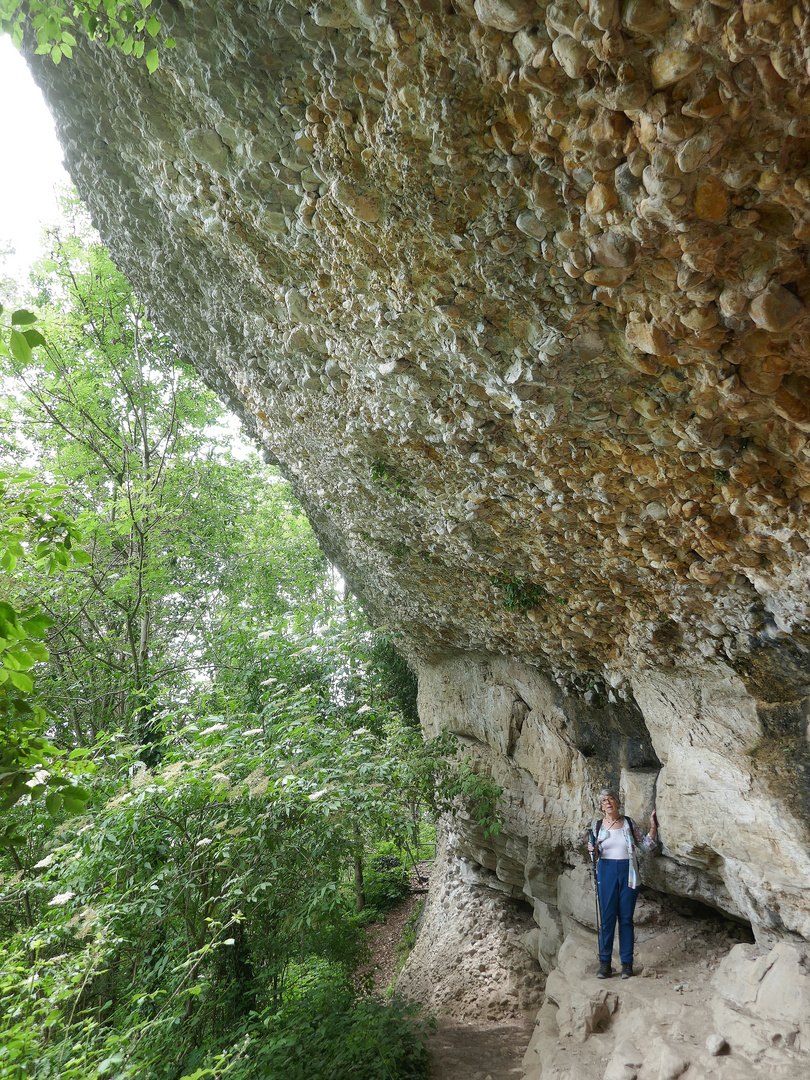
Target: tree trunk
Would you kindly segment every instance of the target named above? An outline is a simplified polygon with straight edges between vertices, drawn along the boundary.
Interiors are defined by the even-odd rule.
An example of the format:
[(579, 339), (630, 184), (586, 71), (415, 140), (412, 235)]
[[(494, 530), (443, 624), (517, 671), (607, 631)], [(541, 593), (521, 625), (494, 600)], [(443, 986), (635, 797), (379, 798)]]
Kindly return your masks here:
[(362, 850), (362, 839), (359, 828), (355, 825), (354, 828), (354, 836), (356, 847), (354, 858), (354, 877), (356, 908), (358, 914), (364, 910), (366, 901), (364, 885)]

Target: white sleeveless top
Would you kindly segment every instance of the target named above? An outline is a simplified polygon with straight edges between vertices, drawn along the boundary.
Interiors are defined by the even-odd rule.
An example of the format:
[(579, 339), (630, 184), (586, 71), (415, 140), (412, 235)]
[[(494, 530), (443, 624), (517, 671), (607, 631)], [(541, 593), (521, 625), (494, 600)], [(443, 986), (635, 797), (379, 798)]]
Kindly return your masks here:
[(600, 841), (600, 858), (610, 860), (627, 860), (629, 857), (627, 843), (622, 829), (618, 828), (609, 831), (606, 839)]

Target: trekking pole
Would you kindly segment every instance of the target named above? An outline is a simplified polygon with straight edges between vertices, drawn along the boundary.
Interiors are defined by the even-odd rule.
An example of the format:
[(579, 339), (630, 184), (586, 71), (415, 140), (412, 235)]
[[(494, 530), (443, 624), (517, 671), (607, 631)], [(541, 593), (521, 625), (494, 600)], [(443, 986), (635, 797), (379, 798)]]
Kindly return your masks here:
[(594, 850), (590, 853), (591, 869), (594, 891), (595, 903), (596, 925), (598, 940), (598, 950), (601, 950), (602, 921), (601, 914), (601, 907), (598, 890), (597, 869), (597, 847), (594, 835), (593, 830), (589, 831), (590, 842)]

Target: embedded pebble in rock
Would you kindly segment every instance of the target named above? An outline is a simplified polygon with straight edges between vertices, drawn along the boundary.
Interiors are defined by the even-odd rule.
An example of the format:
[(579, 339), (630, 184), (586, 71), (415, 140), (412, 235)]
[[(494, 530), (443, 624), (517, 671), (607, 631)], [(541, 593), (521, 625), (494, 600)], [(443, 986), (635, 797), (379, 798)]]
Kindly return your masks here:
[(629, 31), (651, 35), (663, 31), (673, 22), (674, 16), (667, 3), (659, 5), (649, 0), (625, 0), (622, 10), (622, 23)]
[(347, 209), (352, 216), (363, 222), (376, 222), (380, 216), (379, 202), (375, 197), (357, 191), (351, 184), (337, 180), (332, 187), (332, 194), (336, 201)]
[(586, 210), (591, 215), (600, 215), (605, 213), (617, 205), (617, 198), (614, 192), (606, 185), (601, 183), (596, 185), (589, 191), (586, 201)]
[(535, 212), (526, 210), (522, 212), (516, 220), (516, 226), (521, 232), (538, 240), (543, 240), (547, 234), (547, 229)]
[(723, 1036), (716, 1033), (713, 1033), (706, 1038), (706, 1049), (711, 1056), (716, 1057), (727, 1052), (729, 1048), (726, 1040)]
[[(657, 791), (666, 855), (644, 873), (662, 889), (703, 900), (750, 923), (761, 940), (810, 937), (810, 870), (806, 862), (810, 592), (810, 369), (808, 326), (810, 215), (810, 23), (801, 4), (635, 0), (422, 2), (258, 5), (161, 3), (160, 18), (177, 42), (152, 75), (135, 59), (81, 40), (70, 63), (27, 57), (52, 106), (70, 170), (100, 232), (155, 317), (289, 479), (331, 561), (420, 672), (420, 709), (448, 715), (462, 701), (455, 729), (471, 733), (469, 669), (481, 665), (486, 709), (500, 717), (481, 738), (508, 793), (501, 837), (479, 837), (469, 859), (533, 904), (551, 957), (581, 859), (581, 825), (592, 808), (584, 793), (608, 779), (635, 797), (643, 817)], [(526, 710), (530, 685), (543, 677), (543, 708)]]
[(763, 292), (754, 298), (750, 305), (750, 316), (759, 327), (776, 333), (790, 329), (804, 313), (806, 309), (798, 297), (780, 285), (771, 285)]
[(698, 182), (695, 188), (693, 203), (696, 216), (702, 220), (713, 222), (720, 222), (724, 220), (729, 208), (729, 199), (726, 189), (720, 180), (714, 176)]
[(589, 0), (588, 9), (589, 17), (594, 26), (601, 30), (608, 30), (619, 23), (620, 15), (620, 0)]
[(561, 35), (555, 39), (552, 46), (553, 52), (566, 74), (572, 79), (579, 79), (584, 75), (589, 57), (588, 51), (571, 37)]
[(702, 63), (702, 56), (698, 53), (690, 50), (670, 49), (660, 53), (653, 58), (651, 65), (652, 85), (654, 89), (659, 90), (682, 80), (692, 73)]
[(476, 16), (483, 24), (508, 33), (514, 33), (522, 28), (530, 21), (534, 5), (532, 0), (475, 0), (474, 8)]

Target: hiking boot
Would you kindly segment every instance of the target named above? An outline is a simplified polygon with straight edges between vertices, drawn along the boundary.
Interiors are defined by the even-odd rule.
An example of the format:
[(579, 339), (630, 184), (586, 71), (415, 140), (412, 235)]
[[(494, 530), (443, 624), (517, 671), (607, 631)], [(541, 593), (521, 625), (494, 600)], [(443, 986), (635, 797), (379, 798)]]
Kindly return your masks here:
[(622, 967), (621, 978), (626, 979), (630, 978), (634, 976), (633, 966), (632, 963), (622, 963)]
[(609, 978), (612, 974), (612, 968), (609, 962), (602, 961), (600, 964), (599, 970), (596, 977), (600, 979)]

